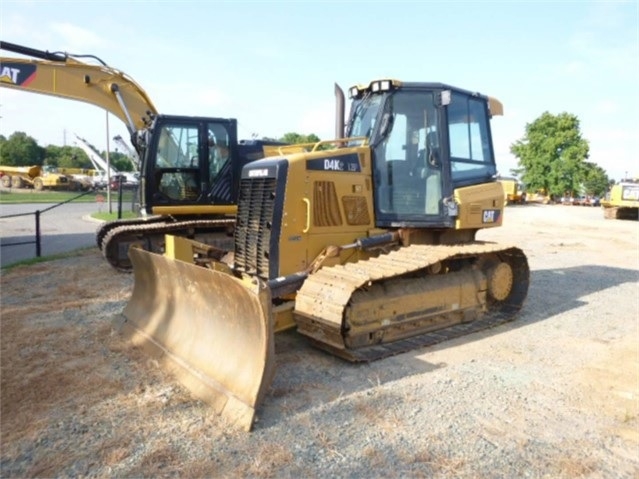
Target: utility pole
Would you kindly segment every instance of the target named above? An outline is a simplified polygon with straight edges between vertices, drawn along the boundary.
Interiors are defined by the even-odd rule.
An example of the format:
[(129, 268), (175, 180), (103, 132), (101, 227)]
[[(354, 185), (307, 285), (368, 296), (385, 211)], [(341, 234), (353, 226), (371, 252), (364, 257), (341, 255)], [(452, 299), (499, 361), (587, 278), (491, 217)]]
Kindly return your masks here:
[(110, 166), (109, 143), (109, 114), (106, 110), (106, 151), (107, 173), (107, 196), (108, 210), (109, 214), (112, 214), (111, 193), (111, 177)]

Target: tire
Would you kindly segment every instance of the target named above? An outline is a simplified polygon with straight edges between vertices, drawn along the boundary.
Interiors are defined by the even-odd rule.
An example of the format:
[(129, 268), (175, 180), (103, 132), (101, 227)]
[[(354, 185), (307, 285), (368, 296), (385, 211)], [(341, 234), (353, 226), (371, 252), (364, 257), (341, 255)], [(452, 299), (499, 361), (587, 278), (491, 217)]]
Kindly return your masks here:
[(7, 188), (10, 188), (11, 186), (11, 177), (7, 175), (3, 175), (1, 179), (2, 185)]
[(42, 178), (37, 177), (37, 178), (34, 179), (34, 189), (38, 191), (44, 190), (43, 189), (44, 187)]
[(22, 177), (17, 176), (13, 176), (11, 182), (13, 188), (21, 188), (24, 186)]

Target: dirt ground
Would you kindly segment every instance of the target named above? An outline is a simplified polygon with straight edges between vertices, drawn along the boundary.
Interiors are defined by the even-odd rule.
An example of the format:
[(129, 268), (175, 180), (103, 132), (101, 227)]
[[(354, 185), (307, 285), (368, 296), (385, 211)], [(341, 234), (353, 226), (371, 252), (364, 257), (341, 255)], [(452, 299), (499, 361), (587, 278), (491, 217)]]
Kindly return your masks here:
[(277, 373), (252, 434), (231, 430), (201, 402), (194, 400), (141, 351), (130, 347), (114, 327), (113, 318), (122, 311), (131, 292), (133, 276), (113, 271), (95, 249), (73, 257), (1, 272), (0, 477), (593, 477), (639, 477), (639, 222), (605, 220), (599, 208), (531, 205), (507, 207), (504, 227), (480, 233), (480, 239), (513, 244), (525, 249), (531, 269), (531, 289), (519, 318), (513, 323), (366, 365), (351, 365), (310, 347), (303, 338), (290, 331), (276, 338)]

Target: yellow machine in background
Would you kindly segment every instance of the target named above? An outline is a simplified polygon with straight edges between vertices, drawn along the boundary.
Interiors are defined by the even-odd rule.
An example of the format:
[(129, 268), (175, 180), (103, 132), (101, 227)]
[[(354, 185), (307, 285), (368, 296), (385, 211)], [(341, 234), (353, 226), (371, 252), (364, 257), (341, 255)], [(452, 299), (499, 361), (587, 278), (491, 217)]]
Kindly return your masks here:
[(630, 219), (639, 220), (639, 181), (631, 181), (625, 180), (620, 183), (613, 185), (610, 191), (601, 202), (605, 219)]
[(504, 200), (506, 205), (513, 204), (518, 204), (523, 203), (526, 199), (526, 195), (523, 189), (523, 185), (515, 178), (511, 178), (502, 177), (498, 178), (504, 189)]
[(19, 167), (0, 165), (0, 180), (3, 186), (7, 188), (32, 188), (36, 190), (51, 189), (69, 190), (75, 188), (77, 184), (72, 177), (67, 175), (47, 172), (43, 172), (42, 166), (29, 166)]
[(159, 255), (133, 247), (129, 253), (134, 266), (135, 282), (132, 296), (123, 313), (124, 325), (135, 343), (148, 346), (193, 392), (231, 420), (249, 430), (275, 372), (274, 332), (293, 327), (319, 348), (351, 361), (375, 360), (512, 320), (528, 294), (529, 270), (525, 254), (515, 246), (478, 241), (478, 231), (502, 225), (504, 208), (503, 186), (494, 179), (496, 171), (489, 118), (502, 114), (502, 105), (493, 98), (439, 83), (412, 83), (382, 80), (351, 88), (351, 114), (345, 129), (343, 94), (338, 95), (337, 133), (347, 137), (301, 146), (278, 148), (279, 155), (250, 163), (242, 169), (233, 252), (227, 252), (181, 238), (167, 239), (167, 254)]

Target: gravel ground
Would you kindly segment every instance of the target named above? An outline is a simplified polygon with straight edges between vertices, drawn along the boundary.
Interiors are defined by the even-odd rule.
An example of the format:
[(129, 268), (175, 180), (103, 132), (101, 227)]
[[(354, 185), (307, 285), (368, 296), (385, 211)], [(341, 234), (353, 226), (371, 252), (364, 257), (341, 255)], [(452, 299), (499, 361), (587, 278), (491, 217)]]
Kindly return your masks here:
[(529, 296), (516, 322), (366, 365), (352, 365), (312, 348), (293, 331), (276, 337), (278, 370), (252, 434), (230, 429), (202, 403), (193, 399), (139, 350), (130, 348), (113, 328), (112, 318), (123, 309), (130, 294), (132, 276), (113, 272), (96, 251), (86, 251), (77, 257), (3, 271), (1, 278), (1, 477), (337, 477), (600, 478), (639, 477), (639, 222), (604, 220), (600, 209), (584, 207), (530, 205), (507, 208), (504, 227), (480, 233), (480, 238), (518, 245), (526, 251), (532, 272)]

